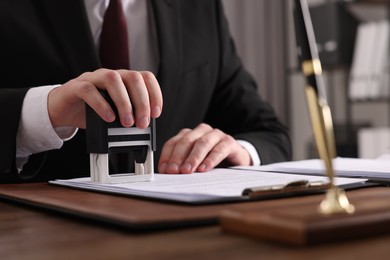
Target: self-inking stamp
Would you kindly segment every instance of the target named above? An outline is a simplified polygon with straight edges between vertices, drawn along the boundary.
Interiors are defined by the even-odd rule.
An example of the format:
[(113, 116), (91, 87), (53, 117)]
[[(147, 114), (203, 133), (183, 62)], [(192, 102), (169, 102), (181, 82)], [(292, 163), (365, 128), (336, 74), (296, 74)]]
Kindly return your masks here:
[[(117, 183), (134, 182), (149, 181), (153, 180), (154, 175), (153, 158), (153, 153), (156, 147), (155, 130), (155, 119), (151, 118), (150, 124), (147, 128), (143, 129), (135, 127), (123, 127), (120, 123), (118, 114), (112, 101), (105, 92), (101, 92), (111, 106), (116, 112), (116, 119), (113, 123), (108, 123), (101, 119), (92, 108), (86, 105), (86, 132), (87, 152), (90, 153), (90, 173), (92, 182), (107, 183)], [(121, 172), (122, 168), (114, 174), (110, 174), (110, 165), (116, 163), (128, 164), (135, 172)], [(112, 162), (112, 157), (119, 158), (116, 162)], [(130, 162), (128, 158), (132, 158)]]

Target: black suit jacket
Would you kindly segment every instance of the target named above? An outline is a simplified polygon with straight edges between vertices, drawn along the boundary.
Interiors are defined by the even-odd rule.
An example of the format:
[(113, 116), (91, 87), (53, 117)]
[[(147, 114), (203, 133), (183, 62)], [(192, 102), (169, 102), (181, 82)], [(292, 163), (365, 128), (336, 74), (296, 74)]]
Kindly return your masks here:
[[(220, 1), (216, 0), (151, 0), (155, 21), (160, 57), (159, 70), (157, 76), (163, 92), (164, 106), (162, 115), (157, 121), (157, 144), (156, 161), (165, 141), (176, 134), (183, 128), (193, 128), (203, 121), (237, 138), (247, 140), (255, 145), (263, 164), (291, 159), (291, 148), (287, 130), (278, 120), (270, 106), (259, 98), (253, 78), (246, 72), (236, 54)], [(81, 129), (72, 140), (65, 142), (63, 148), (31, 156), (20, 177), (16, 172), (15, 163), (15, 140), (24, 95), (29, 88), (49, 84), (63, 83), (87, 71), (93, 71), (101, 66), (92, 38), (84, 5), (82, 0), (53, 1), (49, 0), (1, 0), (0, 5), (0, 116), (0, 181), (18, 181), (24, 178), (32, 181), (89, 175), (89, 160), (85, 148), (85, 132)]]

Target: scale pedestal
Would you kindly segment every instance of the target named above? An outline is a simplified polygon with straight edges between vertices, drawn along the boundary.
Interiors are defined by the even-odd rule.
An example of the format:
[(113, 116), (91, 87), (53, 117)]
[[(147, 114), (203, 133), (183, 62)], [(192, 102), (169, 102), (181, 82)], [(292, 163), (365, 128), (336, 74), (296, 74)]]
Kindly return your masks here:
[(220, 219), (220, 225), (223, 231), (237, 234), (286, 244), (303, 246), (328, 242), (333, 242), (370, 236), (374, 235), (390, 233), (390, 188), (382, 187), (360, 189), (349, 193), (349, 197), (356, 208), (353, 214), (339, 213), (328, 215), (321, 213), (318, 209), (318, 204), (321, 199), (321, 195), (315, 197), (319, 200), (314, 200), (300, 204), (293, 203), (291, 207), (286, 206), (286, 202), (277, 207), (278, 201), (275, 199), (275, 207), (269, 208), (260, 207), (249, 210), (231, 210), (222, 212)]

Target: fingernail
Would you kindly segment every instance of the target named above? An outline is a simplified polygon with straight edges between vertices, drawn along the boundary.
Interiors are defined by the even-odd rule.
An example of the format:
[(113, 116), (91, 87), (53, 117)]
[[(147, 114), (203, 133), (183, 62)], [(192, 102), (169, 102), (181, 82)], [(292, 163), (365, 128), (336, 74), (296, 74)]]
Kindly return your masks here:
[(134, 125), (134, 121), (132, 115), (128, 114), (125, 116), (125, 124), (128, 126), (132, 125), (133, 123)]
[(148, 127), (149, 123), (149, 119), (148, 117), (144, 117), (140, 119), (139, 123), (139, 127), (144, 128)]
[(182, 168), (182, 171), (187, 173), (191, 172), (192, 168), (191, 164), (189, 163), (184, 163), (186, 164), (182, 165), (181, 170)]
[(110, 122), (114, 120), (115, 120), (115, 114), (111, 111), (107, 111), (106, 114), (106, 120)]
[(173, 163), (169, 164), (169, 165), (167, 169), (167, 172), (173, 173), (177, 173), (179, 170), (179, 168), (177, 164)]
[(198, 168), (198, 172), (199, 170), (200, 172), (205, 171), (206, 167), (206, 164), (202, 163)]
[(167, 163), (162, 163), (159, 168), (159, 172), (164, 173), (166, 172), (167, 167)]
[(152, 117), (153, 117), (155, 118), (160, 116), (161, 112), (161, 110), (159, 106), (155, 106), (152, 110)]

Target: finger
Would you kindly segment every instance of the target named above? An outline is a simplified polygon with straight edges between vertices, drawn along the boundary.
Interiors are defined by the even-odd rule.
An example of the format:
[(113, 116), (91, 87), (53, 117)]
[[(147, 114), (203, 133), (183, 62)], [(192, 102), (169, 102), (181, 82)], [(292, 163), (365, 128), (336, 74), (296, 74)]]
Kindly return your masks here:
[[(101, 118), (107, 122), (111, 122), (115, 120), (115, 114), (113, 110), (109, 104), (105, 99), (99, 92), (94, 85), (89, 82), (83, 81), (75, 81), (72, 85), (72, 90), (71, 95), (73, 95), (77, 98), (72, 100), (82, 100), (94, 110)], [(81, 124), (81, 127), (85, 128), (85, 120), (83, 120), (83, 124)]]
[(51, 90), (48, 96), (48, 113), (53, 127), (66, 126), (85, 128), (86, 123), (85, 120), (85, 104), (88, 104), (101, 118), (107, 122), (112, 122), (115, 118), (115, 114), (109, 103), (104, 99), (96, 88), (95, 85), (88, 80), (83, 80), (81, 76), (80, 78), (73, 79), (58, 87)]
[(225, 135), (221, 140), (210, 152), (199, 166), (196, 171), (203, 172), (208, 171), (214, 168), (230, 155), (235, 152), (236, 147), (235, 144), (237, 144), (234, 138), (229, 135)]
[(163, 105), (163, 101), (161, 89), (159, 84), (156, 78), (153, 73), (146, 71), (141, 72), (141, 76), (142, 75), (148, 91), (149, 95), (149, 99), (151, 111), (151, 117), (152, 117), (156, 118), (160, 116), (162, 111)]
[(167, 141), (163, 146), (158, 165), (158, 169), (160, 173), (166, 173), (166, 171), (168, 167), (169, 160), (171, 156), (173, 150), (177, 143), (181, 138), (181, 137), (192, 130), (188, 129), (182, 129), (178, 134)]
[(135, 122), (137, 127), (141, 128), (145, 128), (149, 126), (150, 120), (151, 111), (150, 106), (149, 95), (148, 90), (144, 81), (144, 79), (141, 73), (136, 71), (129, 71), (121, 70), (120, 73), (125, 84), (131, 103), (132, 103), (135, 116)]
[(100, 69), (96, 71), (91, 73), (86, 73), (81, 76), (82, 79), (89, 81), (98, 88), (102, 90), (106, 90), (114, 103), (118, 112), (120, 123), (125, 127), (131, 127), (134, 123), (134, 119), (133, 110), (127, 90), (126, 86), (123, 82), (121, 75), (118, 71), (105, 69)]
[(191, 173), (198, 169), (202, 162), (203, 164), (206, 157), (207, 159), (208, 154), (214, 150), (216, 145), (218, 145), (223, 139), (225, 135), (223, 132), (217, 129), (213, 129), (213, 130), (201, 137), (197, 141), (194, 145), (192, 150), (183, 164), (180, 170), (184, 173)]
[[(181, 137), (177, 142), (174, 148), (171, 153), (169, 160), (167, 169), (167, 173), (190, 173), (193, 167), (187, 163), (185, 166), (183, 166), (183, 163), (186, 159), (193, 148), (194, 144), (201, 138), (206, 135), (213, 130), (209, 125), (201, 124), (194, 129), (195, 130), (190, 131), (183, 135)], [(180, 169), (185, 167), (188, 170), (184, 172)]]

